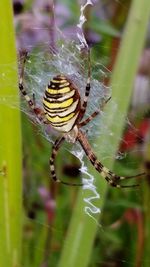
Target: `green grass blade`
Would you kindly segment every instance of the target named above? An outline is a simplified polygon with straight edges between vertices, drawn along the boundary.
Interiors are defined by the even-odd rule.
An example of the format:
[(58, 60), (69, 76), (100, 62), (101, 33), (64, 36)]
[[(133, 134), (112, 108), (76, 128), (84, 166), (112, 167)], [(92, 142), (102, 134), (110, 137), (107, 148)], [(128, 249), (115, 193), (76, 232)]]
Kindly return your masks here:
[[(122, 134), (124, 123), (124, 119), (127, 113), (131, 95), (134, 78), (137, 70), (139, 58), (143, 47), (147, 27), (150, 13), (150, 4), (149, 0), (134, 0), (132, 3), (126, 27), (114, 71), (111, 79), (112, 93), (112, 97), (113, 101), (107, 105), (106, 110), (106, 120), (105, 122), (108, 126), (109, 131), (114, 134), (107, 139), (107, 147), (111, 144), (111, 153), (112, 159), (118, 147), (118, 141)], [(64, 246), (58, 267), (84, 267), (88, 266), (92, 252), (92, 248), (97, 229), (97, 223), (83, 212), (83, 189), (80, 190), (70, 225), (67, 237), (64, 243)], [(101, 197), (97, 204), (102, 210), (107, 190), (107, 184), (94, 172), (98, 189)], [(102, 144), (106, 144), (102, 137), (97, 142), (97, 147), (100, 148), (101, 154), (108, 148)], [(108, 161), (103, 161), (110, 169), (113, 164), (113, 159)], [(114, 109), (113, 100), (117, 103), (118, 107), (115, 113)], [(89, 167), (89, 171), (92, 172), (93, 168)], [(117, 128), (116, 125), (116, 120), (117, 122)]]
[(21, 233), (22, 205), (21, 164), (22, 159), (21, 150), (21, 134), (20, 115), (19, 108), (17, 109), (12, 108), (7, 102), (11, 95), (15, 102), (19, 104), (18, 88), (17, 65), (17, 61), (15, 43), (15, 38), (13, 22), (12, 1), (8, 0), (0, 0), (0, 27), (1, 31), (0, 52), (0, 171), (1, 169), (0, 178), (0, 266), (15, 267), (21, 266), (20, 262), (21, 246)]

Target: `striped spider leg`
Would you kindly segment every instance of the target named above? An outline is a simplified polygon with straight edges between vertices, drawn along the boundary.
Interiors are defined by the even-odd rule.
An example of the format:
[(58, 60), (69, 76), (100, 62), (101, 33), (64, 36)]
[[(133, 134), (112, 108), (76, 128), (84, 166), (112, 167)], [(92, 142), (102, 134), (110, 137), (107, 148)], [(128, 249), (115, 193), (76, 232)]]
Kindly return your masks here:
[(51, 174), (52, 178), (55, 182), (59, 182), (66, 185), (77, 186), (81, 186), (84, 184), (80, 183), (71, 183), (60, 180), (57, 178), (55, 170), (55, 165), (54, 165), (57, 154), (60, 147), (65, 140), (65, 137), (63, 136), (60, 138), (56, 139), (56, 140), (52, 148), (52, 151), (51, 156), (49, 161)]
[(138, 175), (128, 176), (121, 176), (117, 175), (104, 166), (97, 158), (91, 147), (91, 146), (88, 141), (84, 133), (80, 130), (79, 130), (78, 134), (77, 139), (81, 145), (87, 156), (90, 161), (94, 167), (101, 175), (112, 187), (123, 188), (135, 187), (139, 185), (138, 184), (128, 185), (122, 185), (118, 183), (121, 181), (127, 179), (134, 178), (140, 176), (141, 176), (145, 173), (136, 174)]
[(104, 103), (102, 108), (99, 108), (101, 109), (94, 112), (86, 119), (82, 121), (78, 124), (79, 129), (80, 128), (86, 125), (98, 115), (100, 114), (100, 110), (103, 110), (104, 107), (108, 102), (111, 98), (110, 96)]
[(28, 54), (25, 51), (22, 57), (22, 61), (20, 74), (19, 83), (19, 88), (21, 92), (28, 104), (31, 110), (36, 116), (39, 121), (44, 123), (47, 124), (47, 121), (45, 117), (45, 111), (40, 108), (36, 106), (35, 96), (33, 93), (33, 99), (30, 98), (24, 86), (24, 81), (23, 83), (24, 77), (24, 73), (25, 65), (27, 58)]
[(88, 75), (87, 82), (85, 90), (85, 93), (82, 105), (81, 104), (80, 115), (80, 121), (81, 121), (85, 114), (87, 105), (88, 99), (90, 92), (91, 86), (90, 82), (91, 84), (91, 63), (90, 54), (90, 50), (89, 48), (87, 52), (88, 54)]

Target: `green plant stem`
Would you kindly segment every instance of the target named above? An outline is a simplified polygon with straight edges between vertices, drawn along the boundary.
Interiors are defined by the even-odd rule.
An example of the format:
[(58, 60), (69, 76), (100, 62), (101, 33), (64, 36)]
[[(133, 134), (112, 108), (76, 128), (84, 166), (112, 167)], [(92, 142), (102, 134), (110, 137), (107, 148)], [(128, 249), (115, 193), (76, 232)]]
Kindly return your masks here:
[[(119, 143), (119, 138), (121, 137), (124, 125), (124, 121), (129, 105), (135, 75), (137, 70), (139, 59), (143, 46), (150, 13), (150, 4), (149, 0), (133, 0), (131, 6), (129, 15), (126, 27), (120, 48), (117, 59), (116, 65), (111, 78), (112, 96), (112, 103), (108, 104), (105, 111), (106, 115), (105, 123), (108, 127), (108, 133), (112, 133), (109, 137), (105, 136), (97, 140), (97, 145), (98, 149), (97, 153), (99, 158), (111, 145), (111, 153), (112, 159), (102, 162), (110, 168), (112, 168), (113, 162), (113, 158), (117, 150)], [(83, 195), (83, 189), (81, 189), (78, 197), (67, 235), (62, 252), (62, 253), (58, 267), (84, 267), (88, 266), (90, 259), (93, 245), (97, 229), (97, 225), (93, 219), (85, 214), (84, 210)], [(105, 181), (103, 181), (99, 174), (95, 174), (97, 189), (100, 194), (100, 198), (97, 202), (98, 206), (102, 211), (107, 191), (107, 186)], [(114, 111), (114, 100), (117, 105), (117, 109)], [(100, 216), (95, 216), (96, 220), (100, 220)], [(89, 167), (89, 172), (92, 172), (93, 168)], [(107, 138), (106, 142), (103, 138)], [(101, 155), (98, 152), (100, 150)]]
[(21, 163), (22, 159), (21, 148), (21, 128), (19, 107), (15, 108), (11, 107), (9, 101), (12, 96), (14, 103), (19, 103), (18, 88), (17, 65), (17, 61), (15, 43), (15, 38), (13, 22), (12, 1), (8, 0), (0, 0), (0, 27), (1, 31), (0, 52), (0, 267), (17, 267), (21, 266), (20, 260), (21, 256), (21, 241), (22, 207), (22, 200)]

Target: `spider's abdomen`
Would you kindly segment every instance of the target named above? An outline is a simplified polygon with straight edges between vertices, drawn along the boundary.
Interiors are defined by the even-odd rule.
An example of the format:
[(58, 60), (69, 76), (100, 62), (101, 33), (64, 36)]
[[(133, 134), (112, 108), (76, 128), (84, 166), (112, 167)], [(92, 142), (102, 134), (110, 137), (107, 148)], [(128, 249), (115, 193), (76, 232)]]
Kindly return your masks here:
[(63, 132), (67, 132), (71, 131), (75, 124), (76, 124), (81, 106), (80, 101), (80, 96), (77, 89), (74, 85), (68, 78), (63, 75), (58, 75), (51, 80), (47, 87), (45, 91), (45, 95), (43, 99), (43, 103), (46, 114), (46, 117), (50, 124), (57, 130)]

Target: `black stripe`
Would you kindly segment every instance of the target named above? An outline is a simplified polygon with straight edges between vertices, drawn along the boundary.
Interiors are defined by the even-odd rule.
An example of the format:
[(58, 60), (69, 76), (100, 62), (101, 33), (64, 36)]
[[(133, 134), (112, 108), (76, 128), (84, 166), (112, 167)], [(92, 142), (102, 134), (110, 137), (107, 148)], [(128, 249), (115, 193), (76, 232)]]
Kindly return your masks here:
[(51, 174), (53, 179), (56, 181), (57, 179), (55, 172), (56, 171), (52, 171), (51, 169)]
[(87, 84), (86, 89), (85, 96), (87, 97), (89, 94), (90, 88), (90, 84)]
[(51, 125), (56, 126), (54, 127), (59, 127), (67, 125), (68, 120), (66, 123), (66, 121), (64, 122), (51, 122)]
[(24, 89), (21, 91), (24, 96), (28, 95), (27, 94), (25, 90)]
[(64, 96), (65, 95), (61, 93), (57, 94), (51, 94), (47, 91), (45, 91), (46, 98), (47, 97), (52, 98), (56, 98), (56, 99)]
[(51, 166), (52, 164), (53, 166), (54, 161), (53, 157), (52, 159), (51, 157), (49, 161)]
[(52, 177), (54, 181), (57, 181), (56, 173), (54, 176), (52, 173)]
[(90, 154), (90, 159), (93, 164), (95, 164), (95, 162), (97, 159), (97, 158), (93, 153), (91, 156)]
[(25, 97), (27, 94), (22, 84), (19, 84), (19, 88), (21, 92)]
[(19, 88), (21, 91), (25, 89), (24, 88), (22, 84), (23, 83), (19, 83)]
[[(68, 110), (67, 109), (61, 110), (50, 111), (52, 110), (46, 107), (44, 107), (44, 108), (47, 113), (51, 113), (55, 115), (56, 116), (59, 114), (64, 112)], [(69, 114), (68, 113), (68, 115), (69, 115)]]
[(66, 77), (64, 75), (63, 77), (60, 75), (56, 75), (58, 76), (53, 77), (53, 80), (61, 81), (62, 80), (66, 80)]
[[(50, 118), (52, 118), (56, 117), (56, 116), (60, 118), (60, 119), (68, 116), (73, 113), (75, 113), (74, 111), (72, 112), (69, 113), (69, 114), (62, 116), (60, 116), (60, 113), (56, 115), (52, 116), (48, 113), (47, 113)], [(73, 115), (72, 119), (74, 117)], [(76, 114), (74, 114), (74, 115), (75, 115)], [(70, 119), (69, 118), (69, 120), (70, 120)]]
[(87, 103), (88, 102), (84, 102), (83, 105), (82, 109), (86, 107)]
[(52, 177), (53, 176), (55, 175), (55, 171), (53, 170), (51, 170)]
[(103, 166), (99, 161), (96, 165), (96, 161), (94, 165), (94, 166), (96, 170), (99, 170), (97, 171), (101, 172), (103, 168)]
[(112, 171), (108, 170), (108, 175), (113, 177), (116, 176)]
[(52, 99), (54, 100), (49, 100), (49, 98), (44, 97), (44, 100), (50, 103), (59, 104), (64, 102), (72, 98), (73, 96), (66, 98), (64, 100)]

